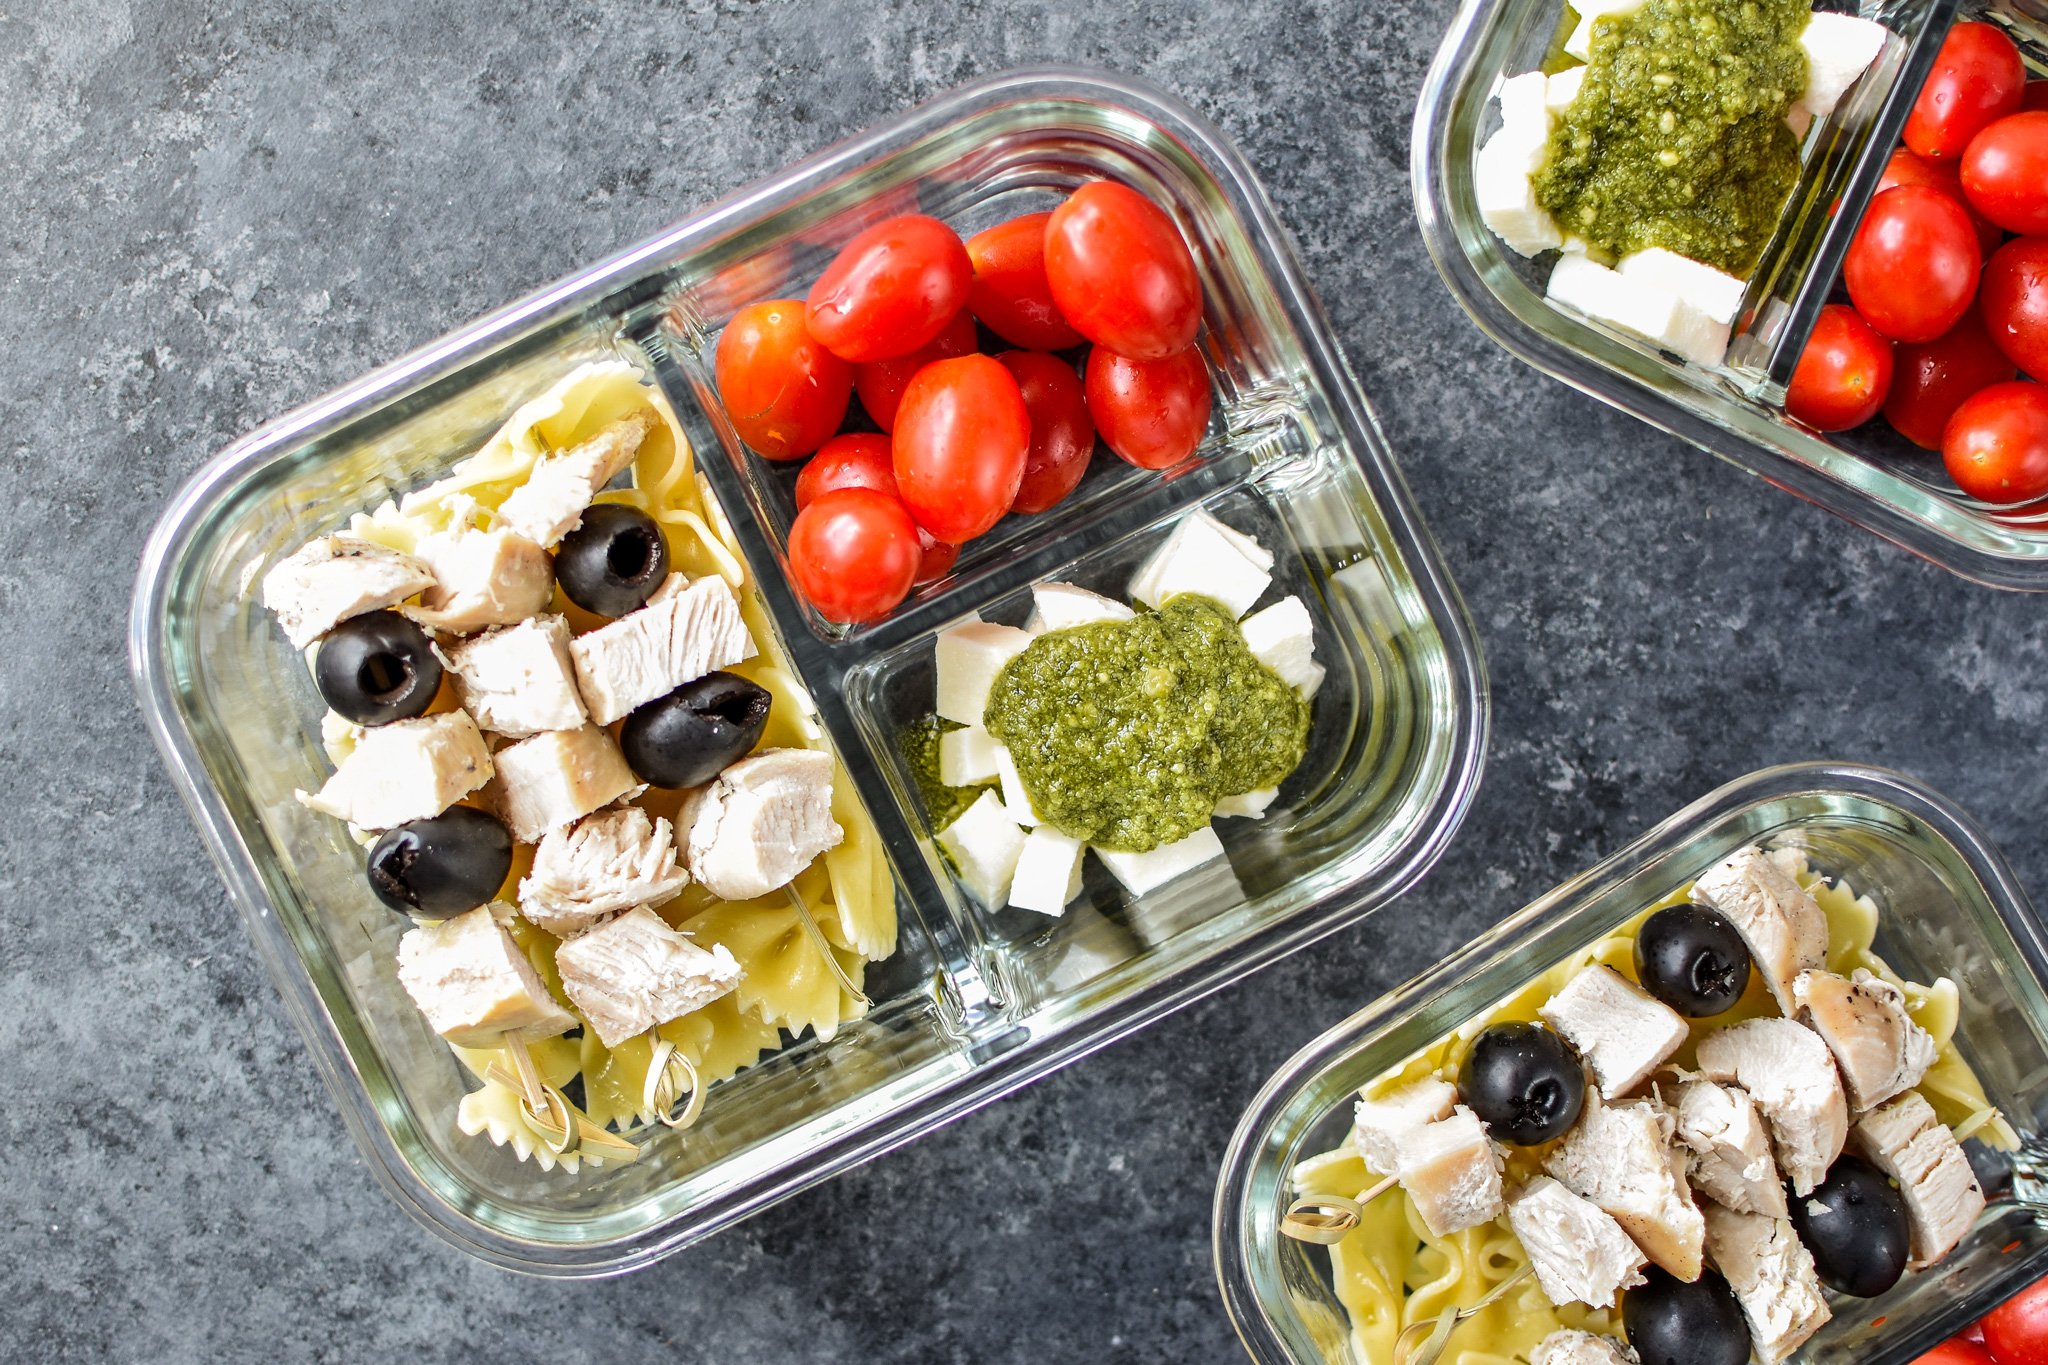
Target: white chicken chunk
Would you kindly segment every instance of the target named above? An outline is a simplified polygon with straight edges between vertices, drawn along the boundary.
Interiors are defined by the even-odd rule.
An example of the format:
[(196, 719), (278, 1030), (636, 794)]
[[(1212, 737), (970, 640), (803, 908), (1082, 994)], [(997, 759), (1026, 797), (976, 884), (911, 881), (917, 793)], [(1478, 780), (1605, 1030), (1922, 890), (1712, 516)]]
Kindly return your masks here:
[(1620, 1290), (1645, 1282), (1641, 1270), (1648, 1260), (1615, 1218), (1548, 1176), (1538, 1176), (1509, 1199), (1507, 1210), (1510, 1225), (1525, 1250), (1540, 1285), (1553, 1304), (1560, 1306), (1576, 1302), (1604, 1308), (1613, 1305)]
[(1849, 1128), (1846, 1098), (1830, 1052), (1816, 1033), (1788, 1019), (1762, 1017), (1709, 1034), (1697, 1048), (1699, 1070), (1710, 1080), (1740, 1085), (1769, 1121), (1778, 1164), (1799, 1197), (1813, 1192), (1841, 1151)]
[(1616, 1339), (1583, 1331), (1567, 1329), (1551, 1333), (1540, 1342), (1531, 1356), (1531, 1365), (1640, 1365), (1640, 1358), (1631, 1348)]
[(427, 626), (460, 634), (516, 623), (545, 610), (552, 599), (554, 584), (552, 561), (538, 543), (503, 528), (486, 531), (460, 521), (453, 529), (423, 537), (416, 546), (415, 555), (428, 567), (437, 582), (422, 591), (419, 605), (406, 613)]
[(1794, 982), (1793, 992), (1801, 1021), (1817, 1032), (1833, 1053), (1851, 1111), (1862, 1113), (1918, 1084), (1937, 1058), (1934, 1039), (1910, 1019), (1902, 990), (1860, 968), (1850, 980), (1826, 971), (1804, 972)]
[(597, 812), (570, 826), (549, 831), (537, 845), (531, 871), (518, 885), (520, 912), (532, 923), (559, 937), (571, 937), (617, 912), (638, 906), (660, 905), (680, 893), (690, 879), (678, 860), (671, 823), (633, 806)]
[(1397, 1173), (1404, 1144), (1424, 1126), (1450, 1117), (1458, 1100), (1455, 1086), (1431, 1076), (1378, 1096), (1362, 1095), (1354, 1110), (1353, 1144), (1367, 1165), (1382, 1175)]
[(1752, 1099), (1743, 1090), (1700, 1078), (1683, 1083), (1677, 1090), (1674, 1107), (1677, 1139), (1689, 1150), (1688, 1174), (1695, 1188), (1719, 1204), (1739, 1212), (1761, 1213), (1776, 1218), (1788, 1217), (1788, 1204), (1765, 1124)]
[(525, 482), (505, 499), (498, 512), (499, 526), (551, 550), (570, 531), (576, 528), (593, 497), (632, 462), (654, 422), (646, 413), (634, 413), (618, 419), (578, 445), (538, 459)]
[(438, 1034), (459, 1046), (478, 1047), (496, 1045), (503, 1038), (526, 1043), (557, 1036), (578, 1025), (575, 1016), (552, 1000), (534, 967), (499, 920), (510, 917), (512, 907), (495, 902), (439, 922), (415, 927), (400, 938), (396, 971), (401, 984)]
[(729, 901), (761, 897), (789, 883), (816, 857), (839, 844), (844, 834), (831, 812), (834, 763), (830, 755), (813, 750), (780, 749), (763, 751), (730, 766), (685, 805), (681, 820), (688, 824), (687, 861), (691, 874), (714, 894)]
[(724, 944), (703, 948), (642, 906), (560, 945), (555, 958), (564, 991), (608, 1049), (708, 1004), (733, 990), (742, 976), (742, 968)]
[(715, 574), (692, 581), (673, 573), (643, 608), (572, 641), (571, 654), (584, 702), (594, 724), (608, 725), (630, 711), (712, 671), (752, 658), (757, 652), (731, 588)]
[(1464, 1106), (1457, 1106), (1450, 1117), (1419, 1128), (1402, 1146), (1398, 1176), (1403, 1189), (1433, 1235), (1445, 1236), (1493, 1221), (1503, 1210), (1502, 1159), (1476, 1114)]
[(369, 541), (339, 535), (318, 537), (272, 568), (262, 579), (262, 601), (272, 611), (294, 647), (303, 649), (345, 619), (398, 603), (434, 585), (434, 575), (420, 559)]
[(1705, 1226), (1684, 1175), (1685, 1155), (1670, 1143), (1670, 1117), (1652, 1101), (1633, 1101), (1610, 1106), (1589, 1095), (1580, 1120), (1544, 1164), (1544, 1169), (1568, 1189), (1612, 1215), (1652, 1262), (1688, 1283), (1699, 1278)]
[(1582, 970), (1538, 1011), (1579, 1052), (1591, 1068), (1602, 1097), (1611, 1101), (1629, 1094), (1670, 1057), (1690, 1034), (1684, 1018), (1611, 968), (1597, 963)]
[(1918, 1091), (1909, 1091), (1859, 1119), (1851, 1137), (1852, 1148), (1898, 1184), (1910, 1221), (1910, 1267), (1918, 1271), (1941, 1261), (1967, 1233), (1986, 1206), (1986, 1199), (1960, 1143)]
[(1779, 1365), (1832, 1318), (1810, 1252), (1801, 1244), (1790, 1221), (1758, 1214), (1739, 1212), (1710, 1204), (1705, 1209), (1707, 1252), (1735, 1295), (1750, 1330), (1752, 1350), (1760, 1365)]
[(348, 756), (316, 794), (296, 793), (297, 799), (308, 808), (347, 821), (365, 830), (378, 831), (437, 815), (493, 778), (494, 762), (472, 717), (456, 710), (365, 728)]
[(587, 725), (575, 730), (543, 732), (498, 750), (494, 758), (498, 774), (491, 794), (499, 814), (520, 842), (537, 844), (551, 831), (642, 789), (609, 733)]
[(551, 730), (576, 730), (587, 723), (570, 656), (571, 632), (564, 617), (548, 614), (447, 646), (443, 654), (453, 671), (458, 698), (483, 729), (517, 739)]
[(1730, 920), (1748, 948), (1756, 967), (1783, 1013), (1790, 1016), (1797, 1012), (1791, 989), (1799, 973), (1824, 967), (1828, 943), (1827, 919), (1815, 900), (1783, 866), (1764, 851), (1752, 846), (1741, 850), (1697, 878), (1691, 894), (1693, 900), (1715, 910)]

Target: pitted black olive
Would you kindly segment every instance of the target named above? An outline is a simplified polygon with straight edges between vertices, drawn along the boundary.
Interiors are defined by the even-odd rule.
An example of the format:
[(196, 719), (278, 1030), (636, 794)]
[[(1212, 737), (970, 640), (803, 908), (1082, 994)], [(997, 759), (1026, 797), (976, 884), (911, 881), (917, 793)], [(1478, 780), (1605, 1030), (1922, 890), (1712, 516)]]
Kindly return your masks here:
[(623, 721), (619, 743), (629, 765), (640, 779), (658, 787), (681, 788), (704, 784), (751, 751), (760, 738), (769, 716), (771, 695), (756, 684), (731, 673), (714, 671), (632, 711)]
[(580, 525), (562, 539), (555, 554), (555, 578), (571, 601), (596, 615), (617, 618), (642, 606), (666, 578), (669, 570), (669, 549), (658, 523), (644, 511), (624, 504), (602, 503), (586, 509)]
[(316, 686), (329, 707), (353, 723), (374, 726), (423, 715), (431, 704), (442, 680), (443, 668), (422, 628), (395, 611), (379, 610), (341, 621), (321, 642), (314, 667)]
[(463, 913), (489, 901), (502, 885), (510, 869), (514, 843), (506, 826), (490, 813), (456, 805), (440, 815), (395, 827), (379, 837), (368, 856), (365, 872), (373, 890), (384, 903), (400, 911), (423, 918), (440, 919)]
[(1744, 1365), (1751, 1359), (1751, 1337), (1739, 1303), (1726, 1280), (1712, 1269), (1704, 1269), (1696, 1281), (1684, 1282), (1653, 1264), (1645, 1269), (1646, 1284), (1624, 1291), (1622, 1314), (1626, 1337), (1644, 1365)]
[(1727, 918), (1711, 908), (1687, 904), (1660, 909), (1644, 923), (1636, 939), (1634, 951), (1638, 977), (1644, 989), (1682, 1015), (1695, 1018), (1715, 1016), (1733, 1007), (1743, 994), (1751, 975), (1752, 958), (1739, 933)]
[(1457, 1084), (1460, 1099), (1482, 1119), (1495, 1139), (1520, 1146), (1534, 1146), (1562, 1135), (1578, 1118), (1584, 1103), (1585, 1081), (1582, 1063), (1569, 1044), (1551, 1029), (1536, 1023), (1510, 1022), (1493, 1025), (1477, 1036), (1460, 1069)]
[(1852, 1156), (1838, 1158), (1823, 1183), (1808, 1196), (1790, 1198), (1791, 1220), (1800, 1240), (1811, 1252), (1819, 1278), (1831, 1288), (1846, 1295), (1869, 1298), (1888, 1292), (1899, 1280), (1907, 1267), (1910, 1235), (1909, 1217), (1901, 1195), (1876, 1168)]

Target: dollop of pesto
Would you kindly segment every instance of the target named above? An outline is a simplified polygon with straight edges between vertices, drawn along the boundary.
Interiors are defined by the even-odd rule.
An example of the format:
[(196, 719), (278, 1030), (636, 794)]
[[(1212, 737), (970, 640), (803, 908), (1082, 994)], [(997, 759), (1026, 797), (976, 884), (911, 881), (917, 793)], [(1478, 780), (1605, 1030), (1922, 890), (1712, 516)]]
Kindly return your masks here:
[(899, 737), (899, 743), (934, 830), (943, 830), (995, 784), (981, 784), (965, 787), (948, 786), (941, 778), (940, 741), (945, 732), (960, 727), (933, 714), (926, 716), (906, 727)]
[(1305, 756), (1310, 716), (1308, 703), (1253, 655), (1229, 609), (1203, 595), (1183, 594), (1128, 621), (1099, 622), (1043, 634), (1003, 667), (994, 681), (985, 713), (986, 728), (1008, 747), (1037, 814), (1065, 833), (1111, 850), (1143, 852), (1184, 838), (1208, 824), (1218, 799), (1279, 784)]
[(1810, 0), (1650, 0), (1639, 12), (1596, 21), (1584, 87), (1552, 132), (1545, 163), (1532, 179), (1537, 199), (1567, 237), (1575, 236), (1616, 257), (1659, 246), (1745, 278), (1754, 268), (1799, 178), (1799, 145), (1784, 117), (1808, 86), (1809, 66), (1798, 38), (1811, 18)]

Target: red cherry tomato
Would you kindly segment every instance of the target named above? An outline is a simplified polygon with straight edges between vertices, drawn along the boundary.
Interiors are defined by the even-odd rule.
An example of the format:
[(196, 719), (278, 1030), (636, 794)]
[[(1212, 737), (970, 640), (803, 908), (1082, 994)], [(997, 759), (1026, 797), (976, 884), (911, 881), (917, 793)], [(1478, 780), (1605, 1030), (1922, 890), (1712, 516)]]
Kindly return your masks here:
[(1924, 185), (1941, 191), (1957, 201), (1970, 215), (1977, 232), (1981, 250), (1987, 255), (2006, 239), (2004, 231), (1973, 209), (1963, 193), (1957, 164), (1932, 162), (1920, 157), (1908, 148), (1901, 147), (1895, 150), (1877, 187), (1876, 194), (1900, 184)]
[(1915, 1359), (1912, 1365), (1999, 1365), (1983, 1348), (1959, 1336), (1937, 1346), (1932, 1350)]
[(791, 460), (812, 452), (835, 432), (844, 416), (852, 385), (852, 368), (813, 339), (804, 325), (804, 306), (796, 300), (772, 300), (750, 305), (735, 314), (720, 337), (715, 354), (715, 378), (720, 398), (742, 441), (770, 460)]
[(2048, 111), (2018, 113), (1992, 123), (1974, 138), (1962, 159), (1960, 182), (1971, 206), (2000, 227), (2019, 233), (2048, 233)]
[(1994, 254), (1984, 272), (1981, 288), (1981, 309), (1986, 330), (1993, 342), (2027, 374), (2048, 383), (2048, 237), (2028, 237), (2012, 240)]
[(1031, 419), (1031, 446), (1012, 510), (1028, 514), (1042, 513), (1063, 500), (1077, 486), (1087, 469), (1096, 437), (1080, 378), (1068, 362), (1043, 352), (1011, 351), (996, 357), (1016, 379)]
[(898, 499), (872, 489), (842, 488), (823, 493), (799, 514), (790, 530), (788, 553), (791, 575), (800, 593), (829, 620), (850, 624), (877, 620), (893, 610), (907, 595), (920, 568), (921, 556), (915, 523)]
[(1068, 322), (1091, 342), (1136, 360), (1161, 359), (1190, 347), (1201, 321), (1202, 297), (1194, 261), (1176, 226), (1163, 210), (1135, 190), (1109, 181), (1095, 181), (1080, 187), (1048, 217), (1044, 250), (1045, 268), (1053, 299)]
[(964, 311), (950, 320), (934, 340), (906, 356), (855, 366), (854, 384), (864, 410), (884, 432), (892, 431), (896, 413), (905, 389), (916, 372), (931, 361), (969, 354), (977, 349), (977, 337), (973, 318)]
[(1129, 463), (1146, 469), (1166, 469), (1192, 456), (1206, 430), (1213, 404), (1210, 381), (1199, 351), (1192, 348), (1160, 360), (1137, 361), (1098, 347), (1089, 354), (1085, 384), (1088, 409), (1102, 438), (1117, 455)]
[(888, 219), (857, 234), (838, 254), (809, 291), (805, 320), (813, 336), (833, 353), (851, 362), (862, 363), (904, 356), (933, 341), (965, 305), (972, 270), (964, 247), (952, 229), (932, 217), (914, 214)]
[(1950, 475), (1968, 495), (1999, 505), (2029, 502), (2048, 494), (2048, 386), (2026, 381), (2013, 381), (1989, 386), (1963, 402), (1950, 419), (1944, 432), (1943, 459)]
[(2048, 80), (2035, 80), (2028, 83), (2023, 92), (2022, 108), (2026, 110), (2048, 110)]
[(950, 572), (960, 553), (960, 547), (937, 539), (922, 527), (918, 527), (921, 555), (920, 566), (914, 581), (919, 585), (937, 581)]
[(1940, 450), (1947, 422), (1962, 402), (1983, 388), (2015, 378), (2016, 368), (1986, 334), (1978, 309), (1973, 307), (1953, 330), (1932, 343), (1900, 343), (1895, 352), (1894, 378), (1884, 410), (1888, 422), (1903, 436), (1925, 449)]
[(1037, 213), (1010, 220), (970, 237), (965, 245), (974, 271), (967, 304), (973, 315), (1005, 341), (1028, 350), (1053, 351), (1080, 345), (1086, 339), (1069, 325), (1054, 302), (1044, 263), (1046, 225), (1051, 213)]
[(1870, 420), (1883, 406), (1892, 382), (1894, 360), (1891, 344), (1850, 307), (1831, 303), (1822, 310), (1787, 391), (1786, 408), (1792, 416), (1822, 432), (1847, 430)]
[(864, 488), (898, 497), (894, 474), (889, 436), (867, 433), (850, 433), (836, 436), (826, 442), (801, 470), (795, 484), (794, 495), (796, 507), (801, 511), (822, 494), (841, 488)]
[(2017, 48), (2002, 30), (1986, 23), (1962, 22), (1951, 28), (1905, 127), (1904, 140), (1913, 151), (1936, 161), (1960, 158), (1974, 136), (1992, 122), (2021, 109), (2027, 73)]
[(989, 530), (1010, 508), (1018, 492), (1031, 443), (1030, 416), (1015, 377), (993, 357), (973, 355), (936, 361), (917, 372), (904, 394), (892, 438), (893, 461), (900, 495), (916, 521), (940, 540), (958, 545)]
[(1844, 264), (1844, 280), (1857, 311), (1878, 331), (1896, 340), (1925, 341), (1941, 336), (1955, 325), (1975, 295), (1982, 256), (1969, 215), (1957, 201), (1924, 185), (1892, 187), (1873, 199), (1851, 245)]
[(2048, 1278), (2036, 1282), (1990, 1312), (1982, 1321), (1985, 1345), (1999, 1365), (2048, 1365)]

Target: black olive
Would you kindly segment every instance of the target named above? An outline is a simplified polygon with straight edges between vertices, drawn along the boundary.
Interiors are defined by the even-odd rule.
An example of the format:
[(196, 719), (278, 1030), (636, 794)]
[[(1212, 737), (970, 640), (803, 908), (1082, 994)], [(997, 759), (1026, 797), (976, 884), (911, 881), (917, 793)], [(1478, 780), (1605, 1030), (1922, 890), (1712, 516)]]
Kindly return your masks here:
[(443, 677), (443, 668), (422, 628), (395, 611), (379, 610), (342, 621), (321, 641), (314, 668), (316, 686), (332, 710), (358, 725), (375, 726), (422, 715), (431, 704)]
[(669, 571), (669, 550), (660, 527), (650, 515), (629, 505), (602, 503), (587, 508), (578, 527), (564, 537), (557, 548), (554, 567), (557, 581), (571, 601), (588, 611), (605, 617), (621, 617), (642, 606), (664, 581)]
[(1905, 1271), (1909, 1250), (1909, 1218), (1901, 1196), (1878, 1170), (1862, 1160), (1847, 1156), (1838, 1159), (1821, 1185), (1807, 1196), (1790, 1198), (1790, 1216), (1800, 1240), (1811, 1252), (1820, 1280), (1838, 1292), (1860, 1298), (1872, 1298), (1893, 1288)]
[(1733, 924), (1717, 911), (1702, 906), (1687, 904), (1668, 907), (1651, 915), (1637, 935), (1634, 950), (1638, 978), (1644, 989), (1685, 1017), (1700, 1018), (1721, 1014), (1737, 1003), (1749, 981), (1753, 962), (1747, 948)]
[(1653, 1265), (1645, 1268), (1646, 1283), (1624, 1292), (1622, 1311), (1625, 1334), (1643, 1365), (1745, 1365), (1751, 1359), (1751, 1337), (1737, 1299), (1724, 1278), (1712, 1269), (1703, 1270), (1698, 1281), (1688, 1283)]
[(654, 786), (672, 788), (696, 786), (714, 779), (719, 772), (751, 751), (763, 732), (771, 707), (771, 695), (756, 684), (731, 673), (714, 671), (632, 711), (623, 721), (619, 743), (629, 765), (638, 777)]
[(1495, 1139), (1521, 1146), (1537, 1145), (1562, 1135), (1579, 1117), (1584, 1101), (1585, 1081), (1582, 1063), (1568, 1043), (1541, 1023), (1509, 1022), (1488, 1027), (1475, 1041), (1460, 1069), (1458, 1080), (1460, 1099), (1482, 1119)]
[(442, 919), (468, 911), (492, 899), (510, 871), (514, 843), (506, 826), (489, 812), (456, 805), (439, 816), (412, 822), (386, 831), (369, 851), (365, 875), (378, 897), (392, 908), (423, 918)]

